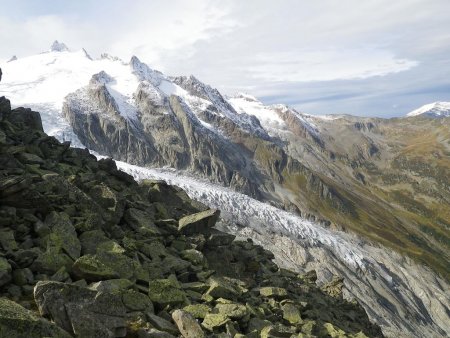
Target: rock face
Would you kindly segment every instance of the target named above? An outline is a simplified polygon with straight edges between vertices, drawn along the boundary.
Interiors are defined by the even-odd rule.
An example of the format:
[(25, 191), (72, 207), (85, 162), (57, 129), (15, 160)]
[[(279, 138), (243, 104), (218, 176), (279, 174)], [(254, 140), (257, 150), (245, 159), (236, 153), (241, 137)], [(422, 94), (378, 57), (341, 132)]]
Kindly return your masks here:
[[(273, 254), (249, 241), (242, 242), (213, 228), (220, 213), (190, 199), (182, 190), (159, 181), (145, 181), (138, 185), (129, 175), (117, 169), (114, 161), (107, 159), (98, 161), (86, 150), (72, 148), (45, 134), (38, 114), (26, 109), (11, 110), (4, 98), (0, 98), (0, 160), (1, 166), (0, 187), (0, 222), (2, 238), (0, 242), (0, 297), (0, 328), (1, 337), (67, 337), (170, 337), (182, 335), (186, 337), (220, 336), (249, 337), (286, 335), (326, 337), (330, 334), (345, 332), (348, 337), (383, 337), (380, 328), (370, 322), (361, 306), (321, 291), (311, 278), (278, 268), (273, 262)], [(54, 324), (21, 307), (34, 308), (36, 303), (41, 316), (52, 320)], [(339, 292), (339, 287), (331, 287), (334, 293)]]

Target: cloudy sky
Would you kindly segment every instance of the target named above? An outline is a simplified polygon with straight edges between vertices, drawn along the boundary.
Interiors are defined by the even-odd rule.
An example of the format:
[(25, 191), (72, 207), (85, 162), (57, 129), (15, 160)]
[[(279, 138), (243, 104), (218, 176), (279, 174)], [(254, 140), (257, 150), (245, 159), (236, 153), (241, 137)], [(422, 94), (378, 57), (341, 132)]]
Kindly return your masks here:
[(230, 95), (238, 91), (244, 91), (258, 97), (265, 103), (286, 103), (308, 113), (348, 113), (358, 115), (390, 117), (402, 115), (418, 106), (435, 101), (450, 101), (450, 0), (322, 0), (312, 1), (290, 0), (271, 1), (261, 0), (236, 0), (222, 1), (200, 0), (135, 0), (131, 1), (109, 0), (27, 0), (0, 0), (0, 59), (7, 59), (14, 55), (21, 57), (47, 50), (55, 38), (64, 42), (72, 49), (85, 48), (94, 58), (104, 51), (127, 60), (133, 55), (169, 75), (194, 75), (203, 81)]

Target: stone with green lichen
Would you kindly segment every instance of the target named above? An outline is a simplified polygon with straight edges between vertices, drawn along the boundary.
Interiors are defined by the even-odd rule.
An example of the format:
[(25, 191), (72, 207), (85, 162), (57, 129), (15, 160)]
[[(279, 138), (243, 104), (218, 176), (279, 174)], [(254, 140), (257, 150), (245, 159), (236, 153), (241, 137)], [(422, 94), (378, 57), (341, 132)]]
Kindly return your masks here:
[(179, 273), (187, 269), (191, 266), (191, 263), (185, 260), (173, 255), (168, 254), (162, 261), (162, 267), (163, 269), (166, 273), (175, 272)]
[(183, 310), (189, 313), (195, 318), (200, 319), (204, 319), (207, 314), (211, 312), (211, 308), (208, 305), (204, 304), (191, 304), (189, 305), (184, 307)]
[(188, 290), (190, 290), (202, 293), (206, 291), (209, 287), (206, 283), (200, 282), (191, 282), (189, 283), (184, 283), (181, 285), (183, 289)]
[(73, 261), (66, 254), (58, 252), (53, 249), (49, 248), (46, 252), (40, 253), (33, 263), (30, 268), (33, 271), (41, 273), (45, 273), (51, 275), (57, 272), (60, 268), (64, 267), (70, 271)]
[(79, 237), (83, 254), (95, 254), (97, 251), (98, 246), (102, 243), (108, 241), (109, 239), (106, 235), (102, 230), (96, 229), (97, 230), (86, 231), (82, 233)]
[(283, 317), (286, 320), (290, 323), (295, 325), (301, 323), (302, 321), (301, 315), (299, 310), (297, 306), (291, 303), (284, 303), (286, 304), (282, 305)]
[(81, 245), (76, 233), (74, 226), (73, 226), (69, 216), (65, 213), (52, 212), (45, 220), (45, 224), (51, 229), (51, 233), (44, 239), (44, 241), (49, 249), (50, 248), (54, 251), (59, 252), (60, 250), (67, 254), (71, 259), (75, 260), (80, 257), (81, 249)]
[(181, 252), (181, 254), (182, 258), (190, 262), (195, 265), (201, 265), (205, 263), (205, 257), (202, 252), (199, 251), (194, 249), (189, 249)]
[(161, 233), (157, 226), (153, 223), (154, 218), (154, 214), (134, 208), (131, 208), (126, 210), (124, 217), (124, 219), (130, 227), (136, 230), (143, 229), (150, 235), (160, 235)]
[(123, 254), (115, 252), (103, 252), (97, 252), (95, 258), (106, 266), (111, 270), (117, 273), (120, 278), (131, 279), (133, 278), (138, 270), (142, 270), (142, 268), (137, 260), (135, 260)]
[(230, 318), (223, 314), (219, 313), (208, 313), (205, 317), (201, 325), (206, 329), (209, 331), (214, 331), (214, 330), (223, 326), (230, 321)]
[(71, 336), (65, 331), (57, 326), (57, 325), (37, 316), (32, 312), (27, 310), (18, 304), (5, 298), (0, 298), (0, 337), (17, 338), (24, 338), (22, 337), (33, 338), (49, 337), (60, 338), (70, 338)]
[(263, 338), (290, 338), (296, 332), (296, 328), (294, 327), (288, 327), (278, 324), (280, 325), (273, 325), (267, 326), (262, 329), (260, 333), (260, 337)]
[(125, 253), (125, 249), (121, 246), (115, 241), (111, 240), (100, 243), (98, 246), (96, 252), (107, 252), (116, 253), (120, 254)]
[(77, 260), (73, 265), (72, 270), (73, 272), (78, 278), (87, 280), (88, 281), (95, 281), (111, 279), (118, 278), (119, 274), (114, 270), (104, 264), (94, 255), (84, 255)]
[(287, 296), (288, 295), (286, 289), (278, 287), (261, 287), (259, 291), (261, 296), (268, 297), (282, 298)]
[(153, 312), (153, 305), (149, 298), (145, 295), (139, 292), (132, 290), (127, 290), (122, 292), (122, 301), (125, 306), (130, 310), (135, 311), (144, 311), (144, 310)]
[(302, 325), (301, 328), (301, 332), (307, 335), (311, 335), (316, 326), (316, 321), (314, 320), (305, 320)]
[(186, 216), (179, 220), (179, 225), (178, 230), (183, 234), (188, 235), (202, 233), (208, 233), (213, 226), (214, 226), (217, 221), (220, 214), (219, 210), (210, 209), (208, 210)]
[(345, 331), (344, 331), (330, 323), (327, 323), (323, 324), (322, 328), (319, 333), (321, 336), (335, 338), (344, 338), (348, 336), (346, 335)]
[(245, 305), (234, 303), (225, 303), (221, 304), (216, 304), (215, 308), (219, 313), (223, 314), (232, 319), (240, 319), (247, 315), (248, 313), (247, 307)]
[(151, 280), (149, 284), (149, 297), (151, 301), (158, 304), (162, 306), (180, 304), (185, 302), (186, 298), (184, 291), (181, 288), (179, 284), (170, 279), (157, 279), (155, 280)]
[(248, 331), (253, 332), (251, 331), (255, 331), (259, 332), (264, 328), (271, 325), (271, 322), (265, 319), (254, 317), (249, 320), (248, 327)]
[(241, 281), (232, 278), (224, 277), (212, 277), (208, 280), (210, 287), (206, 294), (214, 298), (220, 298), (233, 299), (241, 295), (247, 291), (242, 285)]

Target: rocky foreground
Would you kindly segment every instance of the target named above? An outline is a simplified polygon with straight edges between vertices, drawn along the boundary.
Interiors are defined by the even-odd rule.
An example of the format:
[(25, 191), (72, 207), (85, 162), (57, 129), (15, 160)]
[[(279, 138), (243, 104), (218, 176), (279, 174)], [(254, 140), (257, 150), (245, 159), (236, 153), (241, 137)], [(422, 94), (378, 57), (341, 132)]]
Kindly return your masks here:
[(61, 143), (43, 132), (40, 115), (28, 109), (20, 108), (11, 110), (9, 100), (0, 97), (0, 337), (232, 337), (383, 337), (380, 328), (370, 322), (363, 308), (357, 303), (344, 300), (341, 293), (342, 281), (337, 279), (319, 289), (315, 283), (316, 276), (314, 270), (302, 276), (280, 268), (272, 261), (274, 254), (249, 241), (235, 241), (235, 236), (213, 229), (220, 214), (189, 198), (184, 191), (160, 181), (144, 181), (138, 184), (128, 175), (116, 169), (115, 162), (109, 159), (99, 161), (86, 150), (71, 148), (69, 143)]

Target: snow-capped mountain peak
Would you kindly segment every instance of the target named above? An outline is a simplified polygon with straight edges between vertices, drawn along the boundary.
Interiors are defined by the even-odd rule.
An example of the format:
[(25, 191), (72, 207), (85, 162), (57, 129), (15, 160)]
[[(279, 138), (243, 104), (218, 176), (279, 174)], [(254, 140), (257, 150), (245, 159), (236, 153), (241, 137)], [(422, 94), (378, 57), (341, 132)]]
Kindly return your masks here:
[(450, 115), (450, 102), (433, 102), (435, 103), (427, 104), (417, 109), (412, 111), (405, 116), (409, 116), (407, 117), (422, 115), (432, 117), (449, 117)]
[(69, 51), (68, 47), (63, 43), (62, 42), (58, 42), (58, 40), (55, 40), (51, 46), (50, 51), (53, 52), (65, 52)]

